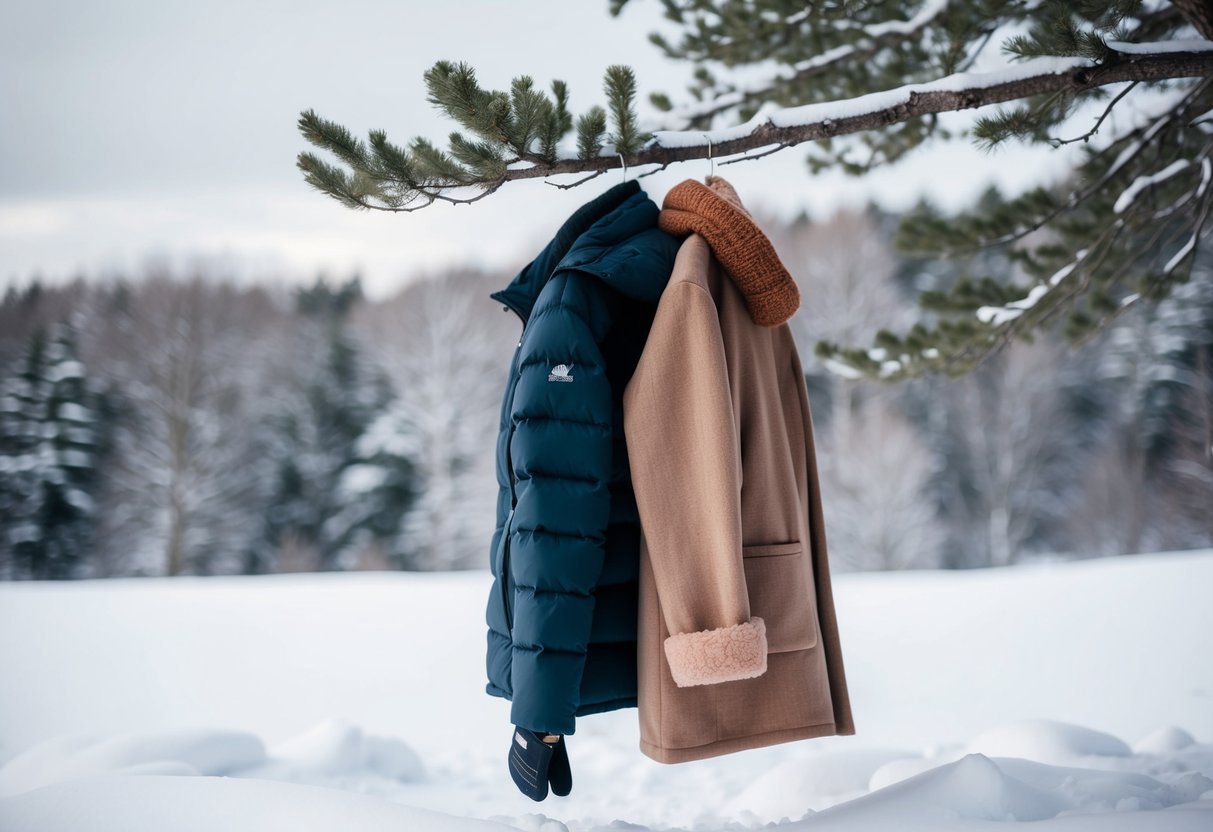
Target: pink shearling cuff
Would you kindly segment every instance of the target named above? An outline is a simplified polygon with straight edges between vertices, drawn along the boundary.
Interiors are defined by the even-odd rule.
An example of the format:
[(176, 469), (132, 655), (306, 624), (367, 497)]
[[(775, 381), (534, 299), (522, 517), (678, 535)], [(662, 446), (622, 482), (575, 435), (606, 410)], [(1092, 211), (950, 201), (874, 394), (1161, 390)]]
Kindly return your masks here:
[(664, 649), (675, 683), (680, 687), (710, 684), (759, 676), (766, 672), (768, 647), (764, 619), (756, 616), (740, 624), (693, 632), (670, 635), (664, 642)]

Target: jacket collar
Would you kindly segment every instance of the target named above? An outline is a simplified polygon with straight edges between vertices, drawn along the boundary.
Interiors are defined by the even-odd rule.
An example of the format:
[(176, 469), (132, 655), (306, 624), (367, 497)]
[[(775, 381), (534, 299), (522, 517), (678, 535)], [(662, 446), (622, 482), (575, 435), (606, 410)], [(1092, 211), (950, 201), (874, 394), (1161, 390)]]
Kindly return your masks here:
[(661, 230), (657, 225), (659, 210), (655, 202), (645, 193), (638, 191), (581, 235), (555, 267), (553, 275), (564, 271), (579, 271), (590, 275), (628, 298), (656, 306), (669, 279), (680, 243), (677, 238)]
[[(503, 288), (492, 293), (490, 297), (515, 311), (525, 323), (528, 319), (533, 306), (543, 287), (580, 238), (600, 222), (617, 214), (622, 207), (639, 196), (651, 205), (655, 216), (657, 207), (641, 190), (638, 182), (633, 178), (611, 188), (579, 208), (565, 221), (545, 248)], [(649, 225), (655, 225), (654, 218), (650, 218)]]
[(779, 258), (767, 236), (753, 221), (730, 184), (719, 176), (708, 176), (704, 184), (692, 179), (685, 180), (667, 192), (659, 219), (661, 229), (679, 237), (700, 234), (743, 295), (752, 320), (762, 326), (776, 326), (789, 320), (800, 305), (799, 291), (795, 281)]

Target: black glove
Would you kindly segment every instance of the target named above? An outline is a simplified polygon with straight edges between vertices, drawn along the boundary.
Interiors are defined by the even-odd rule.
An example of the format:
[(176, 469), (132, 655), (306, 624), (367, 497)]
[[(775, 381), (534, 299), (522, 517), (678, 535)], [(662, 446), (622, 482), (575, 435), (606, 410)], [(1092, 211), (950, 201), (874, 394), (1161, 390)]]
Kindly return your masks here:
[(545, 731), (538, 733), (514, 725), (508, 761), (512, 778), (522, 793), (536, 801), (543, 801), (548, 794), (549, 784), (553, 793), (559, 796), (566, 796), (571, 792), (572, 784), (571, 772), (565, 739), (562, 734), (556, 742), (544, 742)]

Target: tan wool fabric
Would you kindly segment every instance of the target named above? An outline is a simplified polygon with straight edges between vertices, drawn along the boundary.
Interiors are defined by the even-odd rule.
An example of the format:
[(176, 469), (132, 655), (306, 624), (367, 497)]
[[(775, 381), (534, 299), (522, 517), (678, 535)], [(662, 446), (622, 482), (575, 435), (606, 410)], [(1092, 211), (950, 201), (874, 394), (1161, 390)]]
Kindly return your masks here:
[[(783, 278), (757, 273), (741, 281), (721, 264), (736, 261), (737, 251), (761, 251), (761, 234), (726, 181), (710, 176), (708, 188), (713, 200), (729, 202), (746, 221), (713, 243), (694, 232), (683, 241), (640, 360), (624, 394), (624, 429), (641, 526), (638, 638), (638, 705), (641, 751), (658, 762), (677, 763), (811, 737), (855, 733), (832, 594), (808, 398), (801, 364), (787, 321), (775, 326), (760, 325), (750, 316), (753, 298)], [(763, 255), (757, 264), (782, 273)], [(718, 211), (709, 200), (693, 210)]]

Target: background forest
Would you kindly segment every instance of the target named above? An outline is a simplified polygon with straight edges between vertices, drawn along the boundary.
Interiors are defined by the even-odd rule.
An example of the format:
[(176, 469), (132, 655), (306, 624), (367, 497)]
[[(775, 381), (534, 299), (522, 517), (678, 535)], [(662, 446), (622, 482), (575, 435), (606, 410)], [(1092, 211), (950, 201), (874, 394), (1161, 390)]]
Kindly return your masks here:
[[(513, 273), (467, 269), (434, 273), (377, 302), (364, 297), (359, 278), (317, 279), (306, 288), (150, 267), (128, 278), (45, 286), (36, 278), (7, 290), (0, 308), (0, 578), (17, 579), (374, 569), (437, 570), (485, 567), (496, 491), (493, 454), (506, 361), (519, 323), (487, 296)], [(974, 260), (923, 260), (900, 255), (893, 244), (897, 219), (871, 208), (819, 222), (758, 217), (799, 283), (804, 301), (792, 324), (804, 360), (816, 427), (832, 565), (840, 571), (980, 567), (1040, 558), (1074, 558), (1213, 546), (1213, 462), (1206, 453), (1213, 430), (1213, 286), (1208, 258), (1196, 260), (1193, 277), (1156, 306), (1134, 308), (1074, 350), (1051, 330), (1026, 343), (1014, 342), (965, 378), (935, 376), (888, 384), (854, 377), (847, 367), (817, 358), (816, 343), (869, 344), (881, 328), (905, 329), (929, 315), (912, 302), (919, 291), (947, 289), (964, 268), (1012, 284), (1020, 275), (1004, 254), (987, 253)]]
[[(827, 0), (626, 0), (433, 3), (69, 0), (5, 5), (0, 33), (0, 379), (0, 832), (332, 832), (510, 832), (982, 832), (1030, 822), (1034, 832), (1210, 832), (1213, 822), (1213, 249), (1213, 0)], [(671, 767), (642, 753), (643, 708), (586, 713), (567, 740), (575, 789), (536, 805), (507, 768), (517, 726), (513, 700), (489, 694), (497, 655), (485, 602), (502, 588), (489, 554), (499, 505), (495, 447), (520, 320), (493, 300), (579, 206), (630, 178), (659, 206), (682, 181), (724, 176), (798, 282), (802, 306), (791, 321), (811, 401), (828, 558), (811, 557), (822, 636), (839, 636), (855, 733), (789, 740)], [(743, 699), (764, 719), (790, 710), (747, 695), (762, 678), (702, 690), (704, 707)], [(631, 630), (595, 621), (592, 636), (626, 650)], [(833, 678), (805, 677), (804, 699), (839, 695)]]

